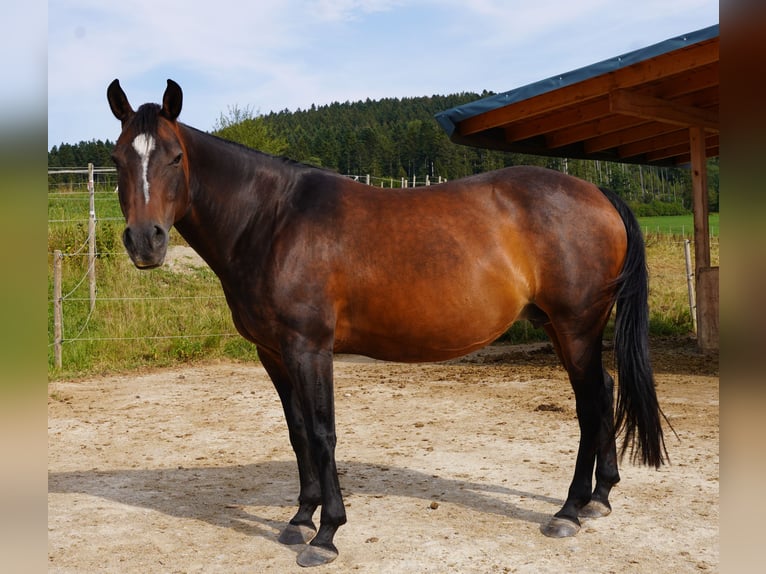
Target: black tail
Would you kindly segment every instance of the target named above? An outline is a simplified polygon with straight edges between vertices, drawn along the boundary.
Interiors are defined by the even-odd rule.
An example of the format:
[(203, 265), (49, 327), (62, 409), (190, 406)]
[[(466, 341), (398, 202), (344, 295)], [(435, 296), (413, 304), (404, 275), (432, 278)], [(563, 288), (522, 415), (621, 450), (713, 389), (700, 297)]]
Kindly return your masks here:
[(658, 467), (668, 460), (661, 423), (662, 414), (657, 400), (653, 372), (649, 356), (648, 340), (649, 320), (648, 297), (648, 275), (644, 241), (638, 222), (627, 204), (611, 191), (600, 188), (620, 214), (627, 231), (627, 252), (622, 271), (617, 280), (618, 288), (616, 303), (615, 339), (614, 344), (619, 386), (616, 409), (615, 433), (624, 432), (621, 456), (631, 447), (633, 461)]

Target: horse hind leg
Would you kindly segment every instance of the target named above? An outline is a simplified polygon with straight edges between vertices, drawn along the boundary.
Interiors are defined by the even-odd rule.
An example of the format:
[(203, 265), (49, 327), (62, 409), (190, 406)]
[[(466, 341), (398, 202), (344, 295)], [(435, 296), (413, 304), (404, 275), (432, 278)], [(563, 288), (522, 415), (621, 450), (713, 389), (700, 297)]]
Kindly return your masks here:
[(611, 513), (611, 506), (609, 502), (609, 495), (612, 489), (620, 480), (618, 468), (613, 414), (614, 404), (614, 380), (604, 368), (603, 370), (604, 390), (601, 397), (601, 424), (598, 437), (598, 447), (596, 459), (596, 485), (590, 501), (579, 512), (579, 517), (588, 518), (596, 518), (605, 516)]
[[(613, 380), (603, 368), (601, 356), (601, 328), (589, 336), (578, 338), (562, 338), (551, 322), (545, 327), (563, 364), (568, 372), (571, 384), (575, 394), (580, 437), (574, 475), (564, 505), (541, 530), (547, 536), (556, 538), (574, 536), (580, 529), (580, 517), (594, 517), (608, 515), (611, 509), (608, 499), (609, 491), (619, 480), (616, 457), (616, 449), (613, 430)], [(597, 486), (593, 488), (594, 466)]]

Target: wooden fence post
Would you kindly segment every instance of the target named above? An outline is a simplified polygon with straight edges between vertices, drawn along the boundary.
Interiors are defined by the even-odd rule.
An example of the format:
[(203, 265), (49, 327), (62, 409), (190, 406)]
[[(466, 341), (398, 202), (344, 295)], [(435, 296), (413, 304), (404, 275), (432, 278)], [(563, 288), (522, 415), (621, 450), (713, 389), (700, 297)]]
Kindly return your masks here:
[(89, 203), (88, 248), (88, 264), (89, 286), (90, 310), (92, 312), (95, 306), (96, 296), (95, 256), (96, 240), (96, 227), (95, 204), (94, 167), (92, 163), (88, 163), (88, 179)]
[(62, 364), (63, 323), (62, 294), (62, 268), (63, 256), (61, 250), (54, 250), (54, 264), (53, 283), (54, 291), (53, 295), (54, 317), (54, 359), (56, 368), (61, 370)]

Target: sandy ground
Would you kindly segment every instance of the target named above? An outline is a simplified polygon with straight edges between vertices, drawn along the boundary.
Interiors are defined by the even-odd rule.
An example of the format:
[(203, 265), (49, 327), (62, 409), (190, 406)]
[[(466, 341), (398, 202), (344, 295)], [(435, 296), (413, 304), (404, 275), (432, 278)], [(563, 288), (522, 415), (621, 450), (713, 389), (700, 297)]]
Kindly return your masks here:
[[(335, 538), (341, 554), (336, 561), (315, 571), (330, 573), (523, 572), (714, 572), (719, 570), (719, 434), (717, 357), (700, 357), (691, 342), (667, 343), (653, 350), (660, 401), (680, 438), (667, 437), (672, 464), (657, 471), (622, 463), (622, 481), (612, 493), (613, 514), (586, 522), (577, 537), (560, 540), (544, 538), (539, 529), (561, 506), (571, 478), (577, 441), (573, 393), (549, 346), (515, 347), (494, 346), (460, 361), (427, 365), (401, 365), (340, 356), (336, 361), (337, 455), (349, 520)], [(224, 363), (49, 384), (48, 437), (49, 441), (48, 550), (50, 572), (306, 572), (295, 564), (297, 549), (278, 544), (277, 536), (296, 509), (297, 472), (277, 396), (261, 366)]]

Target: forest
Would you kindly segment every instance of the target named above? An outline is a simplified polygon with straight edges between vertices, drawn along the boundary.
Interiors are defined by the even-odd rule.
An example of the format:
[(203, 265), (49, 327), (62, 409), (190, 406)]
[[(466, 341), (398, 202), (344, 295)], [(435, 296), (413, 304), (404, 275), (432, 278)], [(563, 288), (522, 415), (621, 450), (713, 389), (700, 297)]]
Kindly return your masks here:
[[(679, 215), (691, 211), (691, 185), (689, 169), (665, 168), (605, 162), (541, 157), (462, 146), (451, 142), (435, 120), (435, 113), (490, 95), (485, 92), (405, 98), (391, 98), (329, 104), (291, 111), (287, 110), (262, 114), (248, 107), (233, 106), (221, 114), (209, 133), (273, 154), (333, 170), (384, 187), (400, 187), (406, 179), (409, 185), (448, 180), (512, 165), (540, 165), (563, 171), (612, 189), (628, 200), (638, 216)], [(110, 155), (115, 143), (108, 141), (94, 140), (75, 144), (63, 143), (48, 151), (48, 168), (85, 167), (89, 162), (98, 167), (112, 166)], [(709, 210), (719, 212), (719, 178), (718, 157), (708, 161)], [(66, 183), (71, 174), (48, 175), (50, 184)]]

